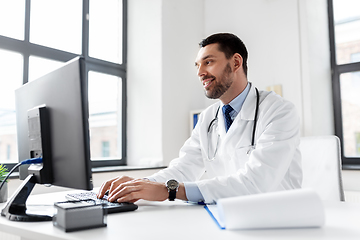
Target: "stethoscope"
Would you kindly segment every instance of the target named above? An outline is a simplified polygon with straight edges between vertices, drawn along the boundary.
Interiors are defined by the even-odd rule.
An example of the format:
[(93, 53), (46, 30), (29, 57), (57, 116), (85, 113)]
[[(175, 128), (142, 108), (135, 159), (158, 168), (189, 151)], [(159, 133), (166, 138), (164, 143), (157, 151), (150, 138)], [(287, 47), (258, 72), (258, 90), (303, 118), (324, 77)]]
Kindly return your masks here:
[[(213, 142), (211, 138), (216, 134), (211, 134), (211, 133), (216, 126), (215, 125), (215, 124), (218, 120), (218, 114), (220, 107), (220, 105), (217, 110), (214, 118), (210, 123), (207, 130), (208, 138), (208, 160), (212, 162), (215, 158), (218, 149), (219, 139), (219, 134), (217, 134), (216, 144), (214, 152), (212, 149), (212, 145), (211, 144), (209, 144)], [(250, 149), (247, 152), (248, 157), (254, 148), (255, 150), (255, 135), (257, 122), (259, 103), (259, 93), (257, 88), (255, 86), (256, 94), (256, 102), (255, 115), (253, 129)], [(211, 152), (215, 153), (211, 156), (210, 157), (210, 152)]]

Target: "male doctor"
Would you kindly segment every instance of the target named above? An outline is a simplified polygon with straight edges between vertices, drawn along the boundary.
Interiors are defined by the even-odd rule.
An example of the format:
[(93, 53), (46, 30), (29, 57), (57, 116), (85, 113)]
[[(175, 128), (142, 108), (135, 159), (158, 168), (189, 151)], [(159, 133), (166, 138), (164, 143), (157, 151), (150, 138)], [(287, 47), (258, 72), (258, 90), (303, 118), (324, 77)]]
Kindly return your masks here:
[[(247, 61), (248, 55), (245, 45), (237, 36), (227, 33), (218, 33), (210, 36), (202, 41), (195, 63), (199, 79), (202, 84), (207, 97), (220, 100), (203, 111), (191, 136), (180, 150), (180, 155), (170, 163), (169, 167), (144, 179), (136, 179), (126, 176), (117, 177), (103, 183), (97, 197), (102, 198), (109, 189), (109, 201), (128, 202), (134, 202), (140, 199), (158, 201), (180, 199), (195, 202), (213, 203), (222, 198), (284, 190), (300, 188), (302, 180), (301, 157), (299, 150), (299, 118), (293, 104), (272, 92), (258, 91), (252, 83), (248, 82), (247, 75)], [(206, 171), (207, 178), (200, 180)]]

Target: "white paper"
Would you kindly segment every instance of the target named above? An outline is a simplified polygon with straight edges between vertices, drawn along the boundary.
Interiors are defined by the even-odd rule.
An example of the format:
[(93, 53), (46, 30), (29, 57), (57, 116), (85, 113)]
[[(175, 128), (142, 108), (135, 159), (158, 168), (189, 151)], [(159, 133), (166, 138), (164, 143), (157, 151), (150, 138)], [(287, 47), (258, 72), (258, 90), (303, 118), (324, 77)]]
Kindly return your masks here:
[(250, 229), (273, 228), (290, 228), (313, 227), (321, 227), (325, 221), (325, 217), (324, 208), (320, 198), (316, 192), (310, 189), (299, 189), (277, 192), (260, 194), (220, 199), (217, 203), (217, 212), (214, 206), (208, 206), (214, 217), (217, 219), (220, 226), (225, 226), (226, 229)]
[(206, 207), (207, 209), (210, 213), (221, 229), (225, 229), (225, 222), (222, 221), (219, 217), (219, 215), (217, 205), (207, 205)]

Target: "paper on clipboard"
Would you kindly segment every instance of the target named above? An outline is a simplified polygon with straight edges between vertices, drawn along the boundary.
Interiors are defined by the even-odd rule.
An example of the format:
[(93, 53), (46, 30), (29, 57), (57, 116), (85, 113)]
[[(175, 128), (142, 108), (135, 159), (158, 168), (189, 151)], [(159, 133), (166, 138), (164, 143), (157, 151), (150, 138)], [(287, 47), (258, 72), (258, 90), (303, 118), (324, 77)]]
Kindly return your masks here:
[(225, 229), (225, 223), (221, 220), (219, 219), (219, 215), (217, 207), (217, 205), (205, 205), (204, 207), (215, 222), (219, 227), (221, 229)]
[(274, 228), (292, 228), (315, 227), (321, 227), (325, 221), (325, 217), (324, 208), (320, 198), (315, 191), (308, 189), (300, 189), (277, 192), (260, 194), (220, 199), (216, 205), (208, 205), (205, 207), (208, 212), (221, 229), (251, 229)]

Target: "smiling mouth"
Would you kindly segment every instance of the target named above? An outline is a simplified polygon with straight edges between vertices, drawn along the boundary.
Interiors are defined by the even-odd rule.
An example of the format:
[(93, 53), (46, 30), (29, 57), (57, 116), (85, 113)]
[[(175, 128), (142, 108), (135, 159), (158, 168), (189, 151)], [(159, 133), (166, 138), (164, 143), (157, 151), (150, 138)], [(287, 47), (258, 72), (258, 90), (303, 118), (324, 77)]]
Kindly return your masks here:
[(207, 89), (212, 83), (215, 79), (216, 78), (207, 78), (209, 79), (204, 79), (202, 82), (204, 88)]

